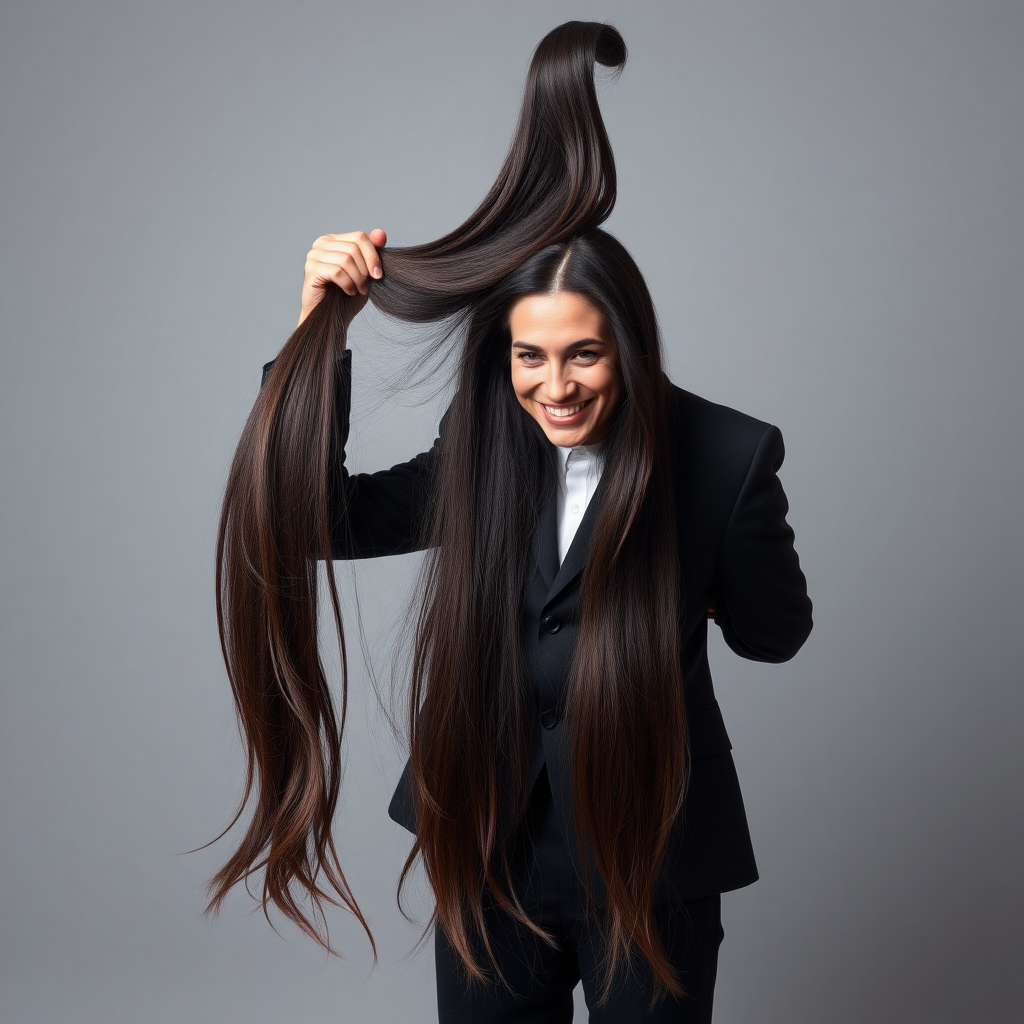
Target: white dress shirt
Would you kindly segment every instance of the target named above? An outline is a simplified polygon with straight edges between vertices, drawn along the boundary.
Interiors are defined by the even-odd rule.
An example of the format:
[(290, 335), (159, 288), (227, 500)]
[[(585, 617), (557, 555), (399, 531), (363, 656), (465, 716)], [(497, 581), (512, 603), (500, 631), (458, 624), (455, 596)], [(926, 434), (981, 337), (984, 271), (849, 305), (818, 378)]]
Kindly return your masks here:
[(561, 469), (557, 499), (558, 555), (560, 566), (576, 533), (587, 507), (597, 488), (604, 466), (604, 457), (601, 442), (594, 444), (570, 448), (558, 446)]

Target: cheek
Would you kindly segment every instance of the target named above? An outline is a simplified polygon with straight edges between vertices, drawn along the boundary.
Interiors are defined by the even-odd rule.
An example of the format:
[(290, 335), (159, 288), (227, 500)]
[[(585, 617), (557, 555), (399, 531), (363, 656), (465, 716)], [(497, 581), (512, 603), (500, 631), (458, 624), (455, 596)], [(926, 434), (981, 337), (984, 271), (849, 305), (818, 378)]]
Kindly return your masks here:
[(621, 390), (617, 371), (613, 368), (601, 367), (599, 373), (595, 373), (590, 385), (592, 389), (607, 400), (612, 401), (616, 400)]
[(530, 394), (532, 390), (532, 385), (529, 373), (521, 371), (514, 366), (511, 370), (511, 385), (518, 401), (524, 408), (530, 409)]

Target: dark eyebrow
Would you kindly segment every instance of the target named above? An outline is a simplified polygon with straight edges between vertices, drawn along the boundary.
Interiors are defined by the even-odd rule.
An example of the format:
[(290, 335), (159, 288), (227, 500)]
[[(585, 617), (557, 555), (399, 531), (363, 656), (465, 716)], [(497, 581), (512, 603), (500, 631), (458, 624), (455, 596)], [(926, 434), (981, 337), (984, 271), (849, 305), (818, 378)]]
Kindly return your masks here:
[[(600, 339), (583, 339), (572, 343), (567, 348), (571, 350), (586, 347), (603, 346), (607, 343)], [(543, 351), (541, 347), (520, 341), (514, 341), (512, 347), (521, 349), (532, 352), (539, 352)]]

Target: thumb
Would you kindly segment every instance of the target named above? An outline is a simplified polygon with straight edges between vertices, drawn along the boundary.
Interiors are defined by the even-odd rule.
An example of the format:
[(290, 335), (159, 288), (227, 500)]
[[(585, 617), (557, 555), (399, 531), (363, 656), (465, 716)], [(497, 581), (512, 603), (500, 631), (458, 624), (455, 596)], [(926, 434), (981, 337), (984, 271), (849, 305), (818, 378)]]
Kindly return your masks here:
[(387, 238), (385, 231), (379, 228), (375, 228), (368, 235), (369, 239), (374, 246), (378, 248), (382, 247), (386, 244)]

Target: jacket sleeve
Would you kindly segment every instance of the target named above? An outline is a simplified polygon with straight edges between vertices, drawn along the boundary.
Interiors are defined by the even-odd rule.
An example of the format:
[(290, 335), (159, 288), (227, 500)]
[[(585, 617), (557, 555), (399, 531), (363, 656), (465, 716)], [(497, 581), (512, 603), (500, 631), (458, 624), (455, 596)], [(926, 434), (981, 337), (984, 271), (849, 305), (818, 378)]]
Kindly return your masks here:
[[(340, 386), (337, 391), (336, 413), (342, 445), (336, 473), (330, 482), (330, 513), (332, 526), (332, 554), (334, 559), (355, 559), (408, 553), (426, 548), (425, 521), (433, 471), (441, 439), (436, 440), (430, 450), (407, 461), (378, 472), (351, 474), (345, 466), (351, 396), (351, 350), (346, 350), (342, 358)], [(264, 364), (261, 386), (267, 379), (275, 362)]]
[(785, 519), (789, 504), (777, 474), (786, 453), (780, 430), (769, 425), (759, 441), (729, 519), (717, 557), (715, 618), (729, 647), (742, 657), (765, 662), (783, 662), (795, 656), (812, 629), (812, 607), (794, 543), (794, 532)]

